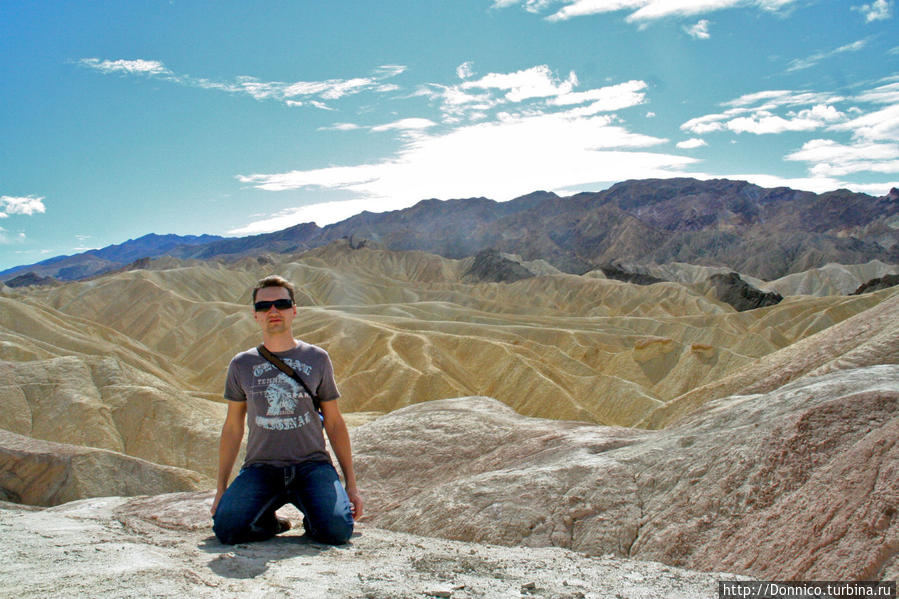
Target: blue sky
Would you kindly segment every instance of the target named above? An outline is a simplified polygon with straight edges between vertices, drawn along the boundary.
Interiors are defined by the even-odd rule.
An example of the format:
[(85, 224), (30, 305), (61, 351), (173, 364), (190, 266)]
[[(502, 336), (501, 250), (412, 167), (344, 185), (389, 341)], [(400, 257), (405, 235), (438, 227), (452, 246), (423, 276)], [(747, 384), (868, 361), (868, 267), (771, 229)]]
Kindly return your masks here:
[(899, 183), (899, 52), (895, 0), (495, 0), (208, 3), (172, 2), (0, 2), (0, 269), (100, 247), (150, 233), (246, 235), (313, 221), (323, 226), (359, 212), (399, 209), (423, 199), (483, 196), (502, 201), (542, 188), (562, 194), (603, 189), (625, 179), (680, 176), (741, 178), (766, 186), (786, 185), (819, 192), (843, 187), (880, 196)]

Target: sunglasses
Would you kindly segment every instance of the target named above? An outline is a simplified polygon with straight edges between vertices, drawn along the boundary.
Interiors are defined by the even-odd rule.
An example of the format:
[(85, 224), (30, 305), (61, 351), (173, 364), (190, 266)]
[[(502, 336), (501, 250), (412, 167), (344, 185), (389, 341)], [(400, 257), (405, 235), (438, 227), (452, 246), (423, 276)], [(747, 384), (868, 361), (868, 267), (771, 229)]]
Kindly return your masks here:
[(259, 301), (254, 303), (254, 308), (256, 312), (266, 312), (270, 310), (272, 306), (279, 310), (285, 310), (291, 308), (293, 305), (293, 301), (289, 299), (279, 299), (272, 301)]

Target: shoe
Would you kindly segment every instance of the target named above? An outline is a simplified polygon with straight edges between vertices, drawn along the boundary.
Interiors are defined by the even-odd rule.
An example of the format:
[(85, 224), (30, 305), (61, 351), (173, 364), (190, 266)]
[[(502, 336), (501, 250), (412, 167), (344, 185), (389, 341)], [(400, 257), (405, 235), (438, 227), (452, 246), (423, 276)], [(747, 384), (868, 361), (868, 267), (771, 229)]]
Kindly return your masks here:
[(292, 527), (291, 521), (285, 518), (277, 517), (276, 516), (276, 520), (278, 525), (278, 530), (275, 534), (280, 534), (290, 530)]

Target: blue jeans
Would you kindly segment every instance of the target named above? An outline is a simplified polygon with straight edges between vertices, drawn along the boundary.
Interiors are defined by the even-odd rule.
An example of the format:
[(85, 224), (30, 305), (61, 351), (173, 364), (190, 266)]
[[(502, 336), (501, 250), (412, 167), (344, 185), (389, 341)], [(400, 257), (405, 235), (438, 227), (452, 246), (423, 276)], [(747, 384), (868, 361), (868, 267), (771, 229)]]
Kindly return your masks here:
[(275, 518), (275, 511), (287, 503), (293, 503), (304, 515), (304, 525), (307, 534), (317, 541), (329, 544), (342, 544), (348, 541), (353, 531), (353, 520), (348, 497), (333, 466), (327, 462), (305, 462), (283, 467), (255, 464), (243, 468), (222, 496), (213, 518), (213, 530), (221, 543), (232, 544), (265, 540), (275, 535), (280, 528)]

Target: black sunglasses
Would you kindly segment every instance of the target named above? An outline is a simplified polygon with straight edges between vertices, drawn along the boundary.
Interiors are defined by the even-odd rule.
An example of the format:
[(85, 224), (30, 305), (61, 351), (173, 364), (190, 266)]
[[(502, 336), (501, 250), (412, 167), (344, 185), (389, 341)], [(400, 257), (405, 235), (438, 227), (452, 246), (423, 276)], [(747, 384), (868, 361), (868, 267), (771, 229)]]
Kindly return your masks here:
[(254, 303), (254, 309), (258, 312), (268, 312), (272, 306), (279, 310), (285, 310), (291, 308), (293, 305), (293, 301), (289, 299), (279, 299), (272, 301), (259, 301)]

